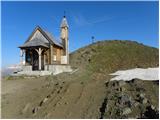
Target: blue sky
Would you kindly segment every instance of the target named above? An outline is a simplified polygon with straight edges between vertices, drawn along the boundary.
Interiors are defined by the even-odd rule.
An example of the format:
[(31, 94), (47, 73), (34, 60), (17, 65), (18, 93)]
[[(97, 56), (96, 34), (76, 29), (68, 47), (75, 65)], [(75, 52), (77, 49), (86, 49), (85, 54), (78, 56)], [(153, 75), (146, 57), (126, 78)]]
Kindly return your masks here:
[(66, 11), (66, 16), (68, 21), (69, 27), (69, 32), (70, 52), (82, 47), (91, 43), (91, 36), (94, 36), (96, 41), (101, 40), (134, 40), (149, 46), (158, 47), (158, 2), (108, 2), (110, 1), (102, 2), (51, 2), (2, 2), (2, 11), (1, 15), (2, 25), (1, 32), (2, 30), (2, 67), (7, 65), (19, 63), (20, 49), (17, 47), (23, 44), (37, 25), (41, 26), (45, 30), (50, 32), (56, 37), (54, 38), (59, 38), (60, 32), (60, 25), (63, 15), (64, 11)]

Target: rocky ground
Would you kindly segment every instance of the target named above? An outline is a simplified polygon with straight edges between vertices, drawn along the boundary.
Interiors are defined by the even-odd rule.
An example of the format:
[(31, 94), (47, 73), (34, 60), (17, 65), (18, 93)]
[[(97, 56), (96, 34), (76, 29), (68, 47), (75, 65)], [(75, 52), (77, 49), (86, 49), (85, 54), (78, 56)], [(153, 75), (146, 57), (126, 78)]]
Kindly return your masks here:
[(135, 79), (134, 79), (130, 81), (116, 81), (106, 82), (106, 95), (104, 104), (105, 104), (102, 111), (103, 111), (102, 118), (149, 118), (147, 119), (154, 118), (159, 118), (159, 81), (146, 81)]
[[(99, 77), (98, 81), (97, 79), (98, 75), (88, 77), (89, 80), (81, 79), (87, 76), (78, 76), (78, 72), (73, 75), (68, 73), (64, 73), (60, 75), (56, 76), (34, 77), (13, 77), (2, 79), (2, 118), (83, 118), (145, 118), (158, 118), (159, 112), (158, 108), (159, 88), (159, 81), (144, 81), (136, 79), (129, 81), (112, 81), (104, 82), (111, 77), (109, 76)], [(76, 74), (77, 78), (73, 79)]]

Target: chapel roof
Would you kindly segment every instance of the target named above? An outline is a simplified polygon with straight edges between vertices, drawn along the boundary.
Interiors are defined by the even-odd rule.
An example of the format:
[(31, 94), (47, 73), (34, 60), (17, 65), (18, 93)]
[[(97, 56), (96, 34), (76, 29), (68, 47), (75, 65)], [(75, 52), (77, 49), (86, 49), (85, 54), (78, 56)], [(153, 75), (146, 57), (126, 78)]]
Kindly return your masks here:
[(25, 43), (21, 46), (20, 47), (20, 48), (33, 47), (41, 46), (44, 47), (49, 48), (49, 43), (45, 43), (42, 39), (36, 38), (32, 39), (32, 40)]
[(47, 35), (53, 42), (54, 44), (58, 46), (63, 47), (62, 43), (60, 43), (60, 41), (54, 38), (52, 34), (46, 31), (44, 31)]
[[(48, 32), (43, 30), (40, 26), (37, 26), (35, 29), (26, 41), (22, 46), (19, 46), (19, 48), (33, 47), (40, 46), (49, 48), (49, 44), (54, 44), (59, 47), (63, 48), (63, 45), (54, 38), (52, 34)], [(45, 37), (43, 38), (44, 37), (40, 37), (38, 36), (31, 40), (30, 40), (37, 30), (41, 31), (39, 32)], [(45, 38), (46, 40), (43, 39)]]

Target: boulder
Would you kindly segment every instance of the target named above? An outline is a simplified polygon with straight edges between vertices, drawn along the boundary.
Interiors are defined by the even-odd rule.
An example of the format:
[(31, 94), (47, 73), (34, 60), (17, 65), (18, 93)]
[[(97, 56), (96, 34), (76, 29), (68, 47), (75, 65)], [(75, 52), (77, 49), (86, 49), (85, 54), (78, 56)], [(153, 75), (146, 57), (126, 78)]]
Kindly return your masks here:
[(119, 101), (121, 105), (125, 105), (129, 103), (130, 102), (130, 98), (126, 95), (122, 95), (121, 97), (120, 95), (120, 101)]
[(45, 103), (48, 99), (49, 98), (44, 98), (43, 103)]
[(155, 106), (151, 105), (151, 107), (154, 111), (155, 110)]
[(148, 102), (147, 98), (144, 98), (142, 102), (144, 104), (146, 104)]
[(144, 92), (143, 94), (142, 92), (140, 95), (140, 98), (144, 98), (145, 96)]
[(122, 112), (123, 115), (127, 115), (131, 113), (133, 111), (128, 107), (123, 109), (123, 114)]
[(120, 87), (125, 85), (127, 83), (125, 81), (121, 80), (120, 82), (119, 80), (119, 85)]

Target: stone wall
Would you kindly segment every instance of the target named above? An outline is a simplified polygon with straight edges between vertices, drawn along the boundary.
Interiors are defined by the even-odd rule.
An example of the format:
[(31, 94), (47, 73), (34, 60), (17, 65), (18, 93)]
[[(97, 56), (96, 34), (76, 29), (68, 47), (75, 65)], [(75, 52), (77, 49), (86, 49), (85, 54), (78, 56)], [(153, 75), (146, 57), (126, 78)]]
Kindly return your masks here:
[(45, 65), (45, 71), (53, 71), (51, 72), (55, 75), (63, 72), (72, 72), (71, 66), (67, 65)]
[(43, 75), (41, 76), (46, 75), (52, 75), (50, 74), (54, 75), (65, 72), (72, 72), (71, 66), (67, 65), (47, 65), (43, 66), (46, 67), (44, 69), (46, 70), (38, 71), (32, 71), (32, 66), (22, 66), (22, 70), (24, 71), (18, 72), (18, 74), (33, 75)]
[(23, 71), (32, 71), (32, 66), (30, 65), (26, 65), (28, 66), (22, 66)]

